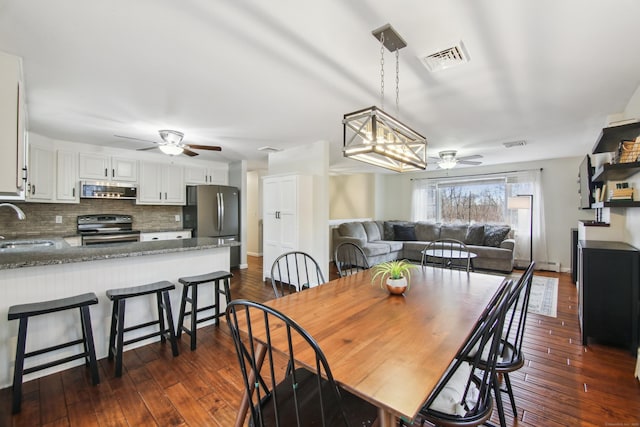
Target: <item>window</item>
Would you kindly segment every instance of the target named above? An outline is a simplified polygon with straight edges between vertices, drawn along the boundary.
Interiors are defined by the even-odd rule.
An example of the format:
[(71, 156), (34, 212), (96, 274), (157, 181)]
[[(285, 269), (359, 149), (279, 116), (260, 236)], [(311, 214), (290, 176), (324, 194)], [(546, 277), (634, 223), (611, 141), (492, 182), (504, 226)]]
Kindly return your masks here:
[[(446, 223), (460, 222), (465, 223), (494, 223), (509, 224), (516, 241), (516, 260), (528, 261), (530, 257), (530, 239), (533, 239), (534, 259), (546, 260), (546, 239), (544, 229), (544, 206), (540, 189), (540, 170), (533, 171), (511, 172), (468, 177), (455, 177), (428, 179), (417, 179), (413, 180), (412, 205), (412, 220), (417, 221), (426, 221)], [(533, 211), (507, 208), (508, 199), (518, 195), (532, 195)]]

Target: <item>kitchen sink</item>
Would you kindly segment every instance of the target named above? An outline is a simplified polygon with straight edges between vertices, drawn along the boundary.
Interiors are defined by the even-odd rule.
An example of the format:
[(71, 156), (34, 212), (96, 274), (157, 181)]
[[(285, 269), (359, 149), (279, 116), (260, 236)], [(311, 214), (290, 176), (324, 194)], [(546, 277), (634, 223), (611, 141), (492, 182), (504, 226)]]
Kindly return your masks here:
[(14, 240), (12, 241), (0, 241), (0, 249), (29, 249), (46, 247), (50, 247), (55, 245), (54, 241), (48, 240)]

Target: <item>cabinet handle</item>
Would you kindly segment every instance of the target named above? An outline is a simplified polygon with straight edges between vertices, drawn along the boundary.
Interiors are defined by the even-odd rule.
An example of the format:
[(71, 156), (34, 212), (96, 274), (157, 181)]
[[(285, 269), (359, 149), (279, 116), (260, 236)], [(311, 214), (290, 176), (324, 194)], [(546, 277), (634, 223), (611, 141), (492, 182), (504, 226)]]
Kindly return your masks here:
[(27, 186), (27, 194), (30, 194), (31, 192), (31, 183), (28, 183)]
[(115, 177), (115, 169), (112, 169), (112, 178)]
[(167, 192), (165, 192), (165, 201), (167, 198)]
[(177, 238), (175, 239), (181, 239), (184, 237), (180, 235), (175, 237)]
[(162, 192), (160, 192), (159, 195), (159, 199), (162, 200)]
[(104, 176), (107, 177), (108, 177), (108, 168), (105, 168), (104, 172)]
[(154, 237), (150, 240), (159, 240), (159, 238), (158, 237)]
[(75, 187), (73, 187), (72, 190), (72, 197), (76, 198), (75, 197)]
[(34, 183), (32, 186), (32, 193), (30, 194), (34, 195), (36, 190), (36, 187)]

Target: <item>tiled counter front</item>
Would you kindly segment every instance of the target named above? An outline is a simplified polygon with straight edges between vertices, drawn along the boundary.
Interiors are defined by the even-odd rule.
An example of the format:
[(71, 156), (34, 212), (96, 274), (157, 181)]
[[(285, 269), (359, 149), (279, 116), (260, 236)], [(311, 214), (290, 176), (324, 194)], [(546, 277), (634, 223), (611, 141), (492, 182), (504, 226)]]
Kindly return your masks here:
[[(0, 389), (11, 385), (15, 355), (18, 321), (7, 321), (8, 308), (12, 305), (61, 298), (88, 292), (95, 292), (99, 299), (99, 304), (90, 307), (96, 350), (99, 359), (106, 357), (107, 353), (111, 308), (111, 303), (104, 294), (107, 289), (134, 286), (164, 280), (175, 282), (177, 287), (171, 294), (172, 309), (175, 323), (178, 317), (180, 293), (182, 288), (177, 279), (184, 276), (202, 274), (216, 270), (229, 270), (229, 246), (219, 246), (216, 239), (200, 238), (174, 241), (139, 243), (108, 248), (71, 248), (54, 251), (16, 255), (0, 254)], [(79, 317), (76, 310), (65, 312), (33, 317), (29, 322), (26, 351), (79, 338)], [(141, 323), (142, 319), (150, 320), (144, 313), (156, 311), (154, 296), (134, 298), (127, 302), (126, 324)], [(46, 355), (35, 357), (26, 363), (37, 364), (80, 350), (72, 347)], [(83, 359), (38, 372), (25, 377), (25, 381), (73, 366), (83, 364)], [(201, 301), (213, 297), (211, 287), (203, 287), (200, 293)], [(127, 349), (150, 343), (152, 339), (130, 345)], [(151, 330), (142, 329), (134, 332), (143, 335)], [(19, 267), (16, 258), (23, 258)]]

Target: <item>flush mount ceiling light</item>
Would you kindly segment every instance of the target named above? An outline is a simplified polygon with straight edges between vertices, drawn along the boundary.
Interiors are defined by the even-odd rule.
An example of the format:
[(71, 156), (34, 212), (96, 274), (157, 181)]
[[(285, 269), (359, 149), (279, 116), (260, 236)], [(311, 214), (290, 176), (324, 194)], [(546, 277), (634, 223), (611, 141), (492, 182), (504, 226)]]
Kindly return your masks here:
[(380, 41), (381, 65), (381, 108), (371, 107), (343, 115), (344, 144), (343, 151), (343, 156), (398, 172), (421, 170), (427, 169), (427, 143), (426, 138), (384, 111), (384, 48), (396, 53), (396, 111), (399, 112), (399, 50), (407, 44), (391, 26), (387, 24), (371, 33)]
[(439, 152), (440, 159), (442, 159), (438, 162), (438, 166), (442, 169), (451, 169), (455, 167), (458, 162), (456, 158), (456, 150), (451, 150), (449, 151), (443, 151)]

